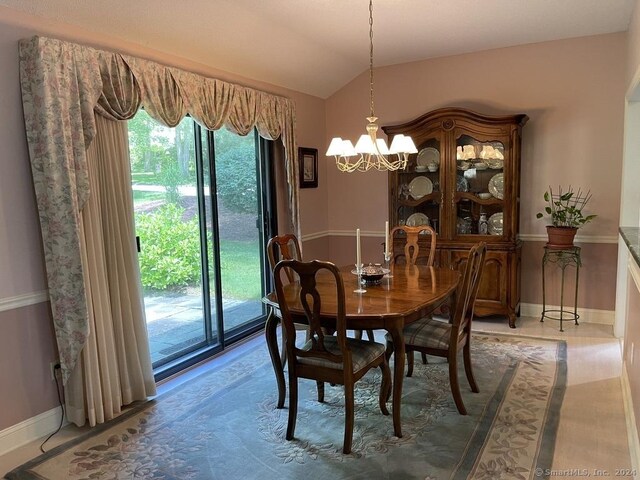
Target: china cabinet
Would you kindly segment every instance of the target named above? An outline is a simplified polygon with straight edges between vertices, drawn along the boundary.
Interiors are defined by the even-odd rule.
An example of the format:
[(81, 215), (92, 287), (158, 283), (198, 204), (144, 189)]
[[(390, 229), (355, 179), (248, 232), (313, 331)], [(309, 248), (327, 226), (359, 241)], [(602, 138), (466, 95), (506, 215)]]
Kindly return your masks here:
[[(507, 316), (511, 327), (515, 328), (516, 316), (519, 312), (520, 292), (521, 242), (518, 238), (520, 181), (520, 152), (522, 128), (529, 118), (524, 114), (505, 116), (489, 116), (458, 108), (445, 108), (433, 111), (405, 124), (382, 127), (390, 140), (397, 134), (411, 135), (419, 152), (411, 155), (405, 170), (389, 172), (388, 184), (390, 225), (429, 225), (437, 231), (436, 265), (461, 269), (471, 246), (479, 241), (486, 241), (488, 248), (484, 270), (474, 312), (479, 316), (498, 314)], [(402, 238), (393, 244), (394, 252), (402, 248)]]

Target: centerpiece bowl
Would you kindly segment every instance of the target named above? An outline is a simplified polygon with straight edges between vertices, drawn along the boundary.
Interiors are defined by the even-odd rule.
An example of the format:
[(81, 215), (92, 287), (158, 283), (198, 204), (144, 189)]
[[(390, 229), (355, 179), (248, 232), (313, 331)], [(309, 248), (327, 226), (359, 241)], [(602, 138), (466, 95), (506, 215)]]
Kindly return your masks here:
[[(380, 284), (384, 275), (388, 274), (391, 271), (382, 267), (378, 264), (374, 265), (370, 264), (367, 266), (363, 267), (361, 278), (363, 283), (367, 285), (373, 285)], [(357, 271), (355, 269), (350, 272), (357, 275)]]

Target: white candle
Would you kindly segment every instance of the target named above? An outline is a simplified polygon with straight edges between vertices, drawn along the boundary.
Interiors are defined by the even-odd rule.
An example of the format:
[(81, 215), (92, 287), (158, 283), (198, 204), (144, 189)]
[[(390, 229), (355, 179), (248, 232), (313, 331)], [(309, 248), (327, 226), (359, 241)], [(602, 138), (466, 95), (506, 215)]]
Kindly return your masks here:
[(359, 227), (356, 231), (356, 266), (359, 270), (360, 269), (361, 263), (361, 254), (360, 235), (360, 231)]
[(389, 222), (387, 221), (385, 221), (385, 256), (388, 256), (389, 252)]

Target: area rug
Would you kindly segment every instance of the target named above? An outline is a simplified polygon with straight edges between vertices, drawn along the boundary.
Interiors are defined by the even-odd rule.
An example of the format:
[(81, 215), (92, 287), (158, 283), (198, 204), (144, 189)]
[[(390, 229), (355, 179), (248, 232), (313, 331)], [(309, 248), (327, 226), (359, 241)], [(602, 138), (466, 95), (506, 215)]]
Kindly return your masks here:
[(566, 383), (566, 343), (507, 335), (474, 334), (472, 345), (474, 370), (480, 393), (471, 393), (462, 368), (459, 375), (468, 416), (458, 414), (450, 392), (447, 366), (442, 359), (430, 357), (426, 366), (417, 357), (413, 377), (405, 378), (402, 402), (403, 438), (394, 437), (391, 416), (382, 416), (377, 404), (380, 374), (372, 371), (356, 384), (356, 414), (352, 455), (341, 454), (344, 424), (343, 394), (340, 386), (326, 386), (325, 403), (316, 402), (316, 382), (301, 380), (295, 441), (284, 440), (288, 409), (276, 409), (276, 385), (263, 339), (254, 339), (236, 359), (195, 378), (152, 401), (136, 406), (118, 419), (70, 443), (64, 444), (7, 474), (7, 479), (72, 480), (106, 479), (110, 480), (139, 479), (185, 480), (224, 479), (465, 479), (528, 479), (551, 467), (559, 414)]

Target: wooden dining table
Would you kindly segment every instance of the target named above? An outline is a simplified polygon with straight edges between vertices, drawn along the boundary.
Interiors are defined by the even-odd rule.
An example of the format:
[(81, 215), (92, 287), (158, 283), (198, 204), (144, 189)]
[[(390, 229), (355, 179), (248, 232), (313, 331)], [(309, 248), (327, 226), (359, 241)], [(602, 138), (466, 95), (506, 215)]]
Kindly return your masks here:
[[(355, 293), (357, 286), (357, 276), (351, 273), (353, 266), (339, 268), (344, 281), (346, 308), (346, 328), (352, 330), (384, 329), (391, 335), (395, 357), (393, 377), (392, 404), (394, 435), (402, 438), (401, 421), (401, 400), (405, 361), (405, 347), (403, 333), (404, 326), (413, 322), (432, 312), (436, 307), (454, 295), (460, 279), (460, 273), (455, 270), (422, 266), (400, 265), (392, 267), (391, 276), (385, 276), (379, 285), (366, 285), (366, 293)], [(277, 408), (283, 408), (286, 391), (283, 367), (278, 348), (276, 328), (279, 322), (277, 297), (274, 291), (262, 299), (271, 308), (265, 326), (265, 335), (276, 378), (278, 389), (278, 399)], [(318, 274), (317, 287), (322, 299), (321, 318), (328, 329), (335, 329), (336, 306), (335, 285), (329, 275)], [(299, 284), (296, 282), (285, 285), (284, 289), (294, 321), (305, 323), (304, 311), (296, 295), (299, 291)]]

